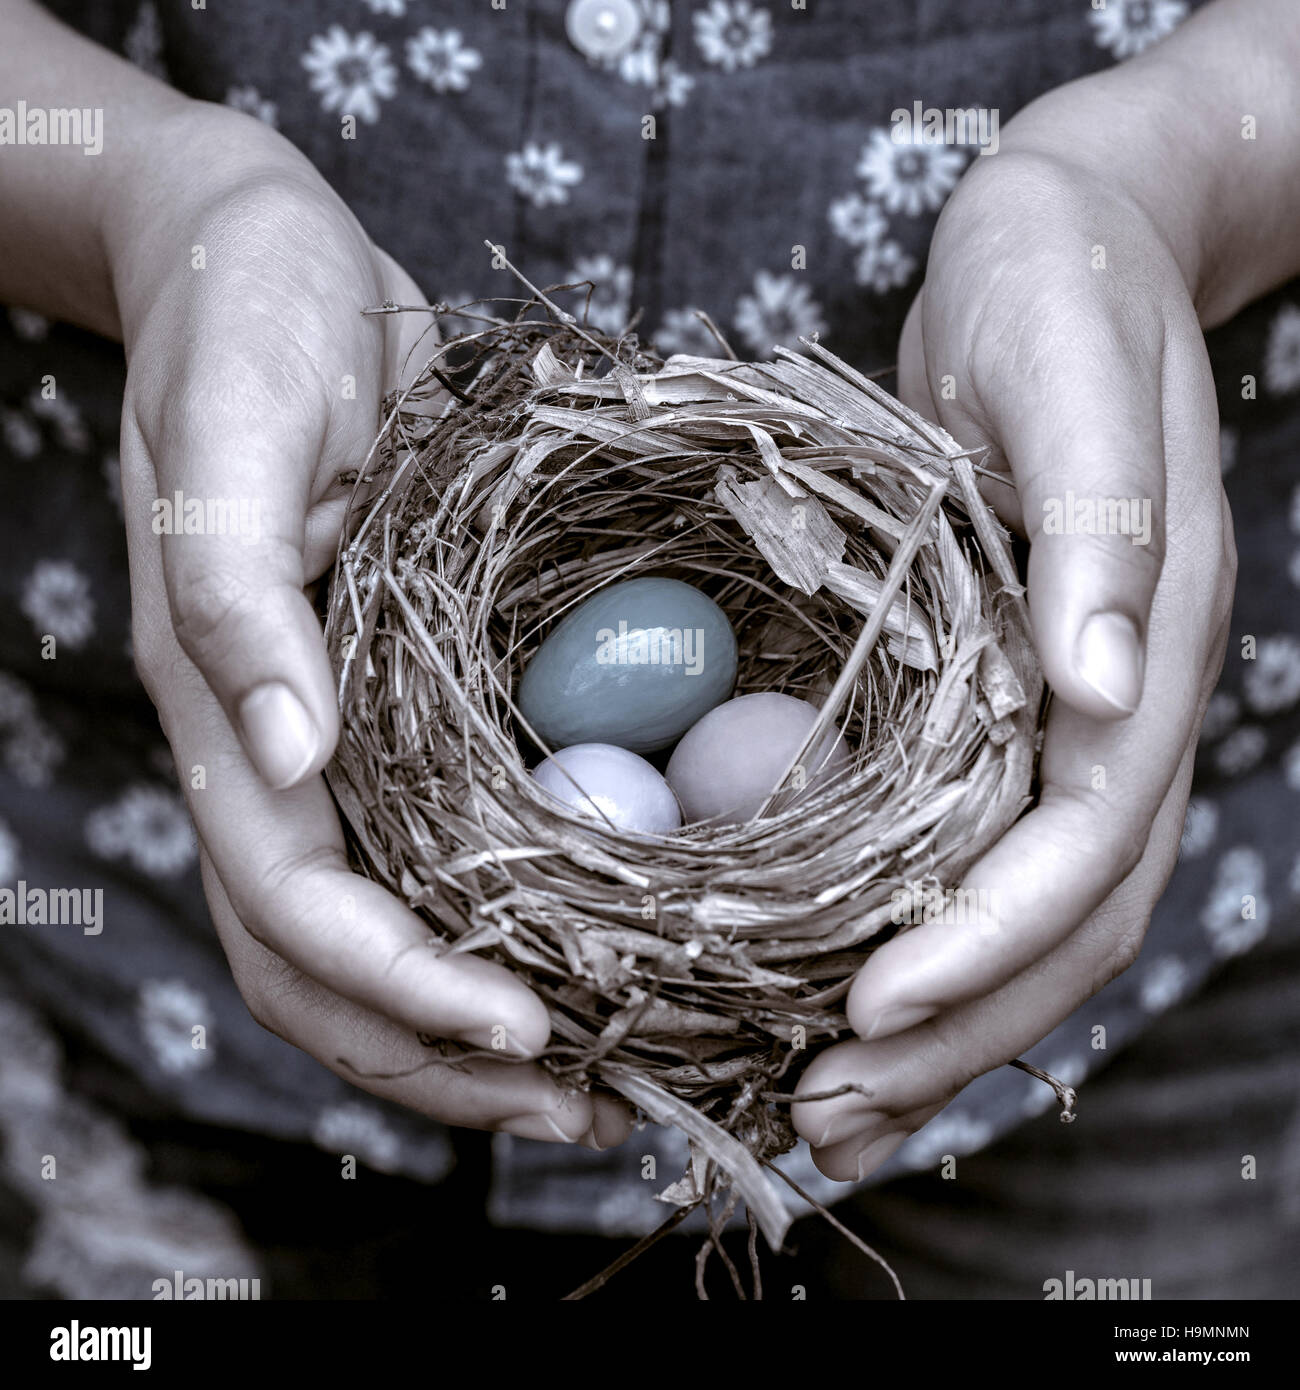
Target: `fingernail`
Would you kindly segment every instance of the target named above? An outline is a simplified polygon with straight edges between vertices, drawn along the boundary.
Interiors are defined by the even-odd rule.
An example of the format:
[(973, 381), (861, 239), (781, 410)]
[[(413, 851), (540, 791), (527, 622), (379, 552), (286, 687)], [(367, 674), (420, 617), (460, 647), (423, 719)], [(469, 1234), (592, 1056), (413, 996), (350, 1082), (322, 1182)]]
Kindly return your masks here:
[(593, 1123), (578, 1143), (597, 1152), (602, 1152), (621, 1143), (630, 1130), (633, 1117), (627, 1109), (603, 1102), (601, 1098), (593, 1097)]
[(578, 1142), (580, 1146), (596, 1152), (603, 1152), (607, 1146), (600, 1143), (596, 1133), (596, 1126), (595, 1121)]
[(321, 741), (319, 732), (304, 706), (287, 686), (277, 681), (259, 686), (245, 697), (239, 708), (239, 718), (245, 743), (261, 777), (273, 790), (286, 789), (300, 780), (317, 756)]
[(884, 1008), (876, 1016), (865, 1035), (866, 1040), (895, 1034), (916, 1025), (933, 1016), (937, 1010), (934, 1006), (918, 1005), (897, 1005)]
[(1131, 619), (1117, 612), (1098, 612), (1088, 619), (1076, 640), (1074, 658), (1076, 672), (1083, 681), (1117, 711), (1131, 715), (1136, 709), (1140, 699), (1143, 671), (1143, 655), (1138, 631)]
[(840, 1110), (830, 1118), (820, 1136), (808, 1140), (813, 1148), (824, 1148), (861, 1133), (885, 1118), (879, 1110), (859, 1107)]
[(882, 1165), (901, 1145), (908, 1136), (908, 1131), (902, 1130), (884, 1135), (866, 1146), (858, 1156), (858, 1177), (861, 1181)]
[(575, 1142), (549, 1114), (530, 1114), (511, 1118), (497, 1125), (499, 1130), (517, 1137), (570, 1144)]
[(595, 1152), (603, 1152), (616, 1146), (625, 1137), (623, 1127), (614, 1125), (597, 1114), (592, 1125), (578, 1142), (583, 1146)]
[(532, 1053), (511, 1034), (503, 1025), (494, 1024), (489, 1026), (466, 1029), (462, 1035), (467, 1043), (490, 1051), (504, 1061), (531, 1059)]

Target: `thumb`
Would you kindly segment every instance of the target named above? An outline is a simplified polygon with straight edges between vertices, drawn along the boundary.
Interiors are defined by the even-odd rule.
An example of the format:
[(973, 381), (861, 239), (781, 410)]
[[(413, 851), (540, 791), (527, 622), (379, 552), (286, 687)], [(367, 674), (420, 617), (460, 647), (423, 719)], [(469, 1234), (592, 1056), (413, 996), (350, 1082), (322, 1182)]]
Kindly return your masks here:
[[(989, 469), (1009, 468), (1016, 484), (1019, 520), (1030, 542), (1027, 594), (1036, 645), (1046, 679), (1059, 699), (1085, 715), (1110, 721), (1134, 713), (1143, 690), (1147, 628), (1165, 551), (1165, 459), (1163, 417), (1163, 330), (1155, 314), (1145, 324), (1118, 323), (1103, 315), (1068, 321), (1068, 337), (1062, 328), (1031, 335), (1026, 348), (989, 354), (998, 376), (937, 404), (941, 423), (966, 447), (987, 447)], [(1000, 497), (998, 509), (1008, 521), (1007, 508)]]
[(322, 770), (339, 735), (332, 677), (318, 619), (304, 592), (303, 530), (328, 410), (290, 399), (270, 404), (261, 397), (229, 388), (201, 400), (164, 407), (160, 425), (146, 440), (133, 410), (123, 412), (123, 460), (142, 453), (149, 460), (136, 476), (157, 478), (158, 498), (144, 500), (151, 510), (151, 529), (160, 539), (163, 570), (175, 636), (216, 696), (263, 781), (275, 790), (289, 787)]
[(1163, 421), (1163, 337), (1154, 326), (1146, 343), (1099, 323), (1080, 339), (1051, 351), (1002, 394), (993, 422), (1017, 485), (1030, 550), (1027, 589), (1035, 639), (1046, 676), (1057, 696), (1082, 713), (1109, 720), (1134, 713), (1142, 695), (1149, 614), (1165, 555), (1165, 451)]

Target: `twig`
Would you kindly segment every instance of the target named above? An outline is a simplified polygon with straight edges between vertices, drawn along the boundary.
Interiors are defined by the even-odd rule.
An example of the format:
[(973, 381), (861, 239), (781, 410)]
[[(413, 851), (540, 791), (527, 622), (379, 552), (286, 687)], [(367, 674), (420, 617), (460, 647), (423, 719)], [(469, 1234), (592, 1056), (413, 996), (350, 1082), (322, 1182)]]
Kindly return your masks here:
[(1050, 1086), (1062, 1108), (1059, 1118), (1062, 1123), (1071, 1124), (1077, 1117), (1075, 1109), (1077, 1101), (1077, 1093), (1075, 1089), (1067, 1085), (1049, 1073), (1020, 1059), (1014, 1059), (1008, 1064), (1027, 1073)]
[(752, 1212), (746, 1206), (746, 1215), (748, 1230), (747, 1248), (750, 1264), (752, 1280), (752, 1295), (754, 1301), (762, 1301), (763, 1297), (759, 1254), (757, 1246), (758, 1228)]
[(700, 1301), (710, 1301), (704, 1278), (707, 1262), (714, 1248), (712, 1240), (705, 1239), (696, 1255), (695, 1266), (695, 1285), (697, 1297)]
[(521, 283), (564, 324), (588, 342), (595, 349), (615, 363), (619, 360), (605, 345), (579, 325), (575, 315), (558, 307), (547, 295), (524, 276), (506, 257), (502, 249), (485, 237), (484, 244)]
[(875, 604), (816, 719), (753, 819), (760, 820), (768, 814), (774, 801), (785, 791), (791, 774), (832, 725), (879, 638), (892, 609), (894, 598), (902, 587), (914, 558), (927, 537), (927, 531), (947, 491), (946, 480), (935, 483), (911, 522), (891, 562), (888, 573), (880, 588)]
[(376, 316), (407, 312), (426, 312), (439, 314), (445, 311), (445, 306), (440, 304), (428, 305), (400, 305), (387, 300), (383, 305), (363, 307), (360, 312), (364, 316)]
[(711, 332), (721, 347), (726, 357), (733, 361), (739, 360), (736, 354), (709, 314), (697, 308), (694, 312), (696, 318)]
[(905, 1300), (905, 1295), (897, 1275), (887, 1261), (876, 1251), (841, 1222), (826, 1208), (804, 1190), (772, 1161), (764, 1159), (764, 1165), (771, 1169), (802, 1199), (861, 1251), (881, 1266), (890, 1276), (899, 1300)]
[(699, 1205), (698, 1201), (680, 1208), (651, 1233), (644, 1237), (613, 1261), (595, 1276), (565, 1296), (561, 1301), (574, 1301), (582, 1299), (601, 1288), (615, 1275), (647, 1251), (662, 1238), (672, 1232)]
[(708, 1209), (709, 1215), (709, 1242), (713, 1245), (729, 1276), (740, 1301), (748, 1301), (738, 1269), (723, 1245), (722, 1236), (726, 1225), (734, 1211), (737, 1202), (738, 1194), (733, 1190), (721, 1215), (714, 1214), (711, 1204)]

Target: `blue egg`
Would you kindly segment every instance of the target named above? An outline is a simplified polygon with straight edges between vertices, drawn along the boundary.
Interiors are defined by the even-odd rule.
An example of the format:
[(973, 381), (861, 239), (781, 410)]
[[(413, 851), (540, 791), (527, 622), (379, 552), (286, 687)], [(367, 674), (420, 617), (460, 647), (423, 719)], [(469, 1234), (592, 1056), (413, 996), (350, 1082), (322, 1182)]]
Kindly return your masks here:
[(516, 697), (522, 715), (552, 750), (579, 743), (607, 743), (641, 753), (665, 748), (732, 692), (737, 673), (737, 645), (731, 626), (718, 604), (688, 584), (662, 577), (646, 577), (613, 584), (592, 595), (557, 624), (526, 667)]

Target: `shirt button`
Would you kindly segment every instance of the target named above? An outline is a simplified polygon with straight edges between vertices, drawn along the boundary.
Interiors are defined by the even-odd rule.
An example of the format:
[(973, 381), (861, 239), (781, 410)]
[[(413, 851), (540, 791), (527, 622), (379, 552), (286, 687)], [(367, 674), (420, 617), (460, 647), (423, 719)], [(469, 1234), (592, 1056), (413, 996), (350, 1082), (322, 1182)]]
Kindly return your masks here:
[(641, 30), (640, 14), (634, 0), (571, 0), (566, 13), (566, 31), (572, 44), (591, 61), (606, 61), (619, 58), (634, 44)]

